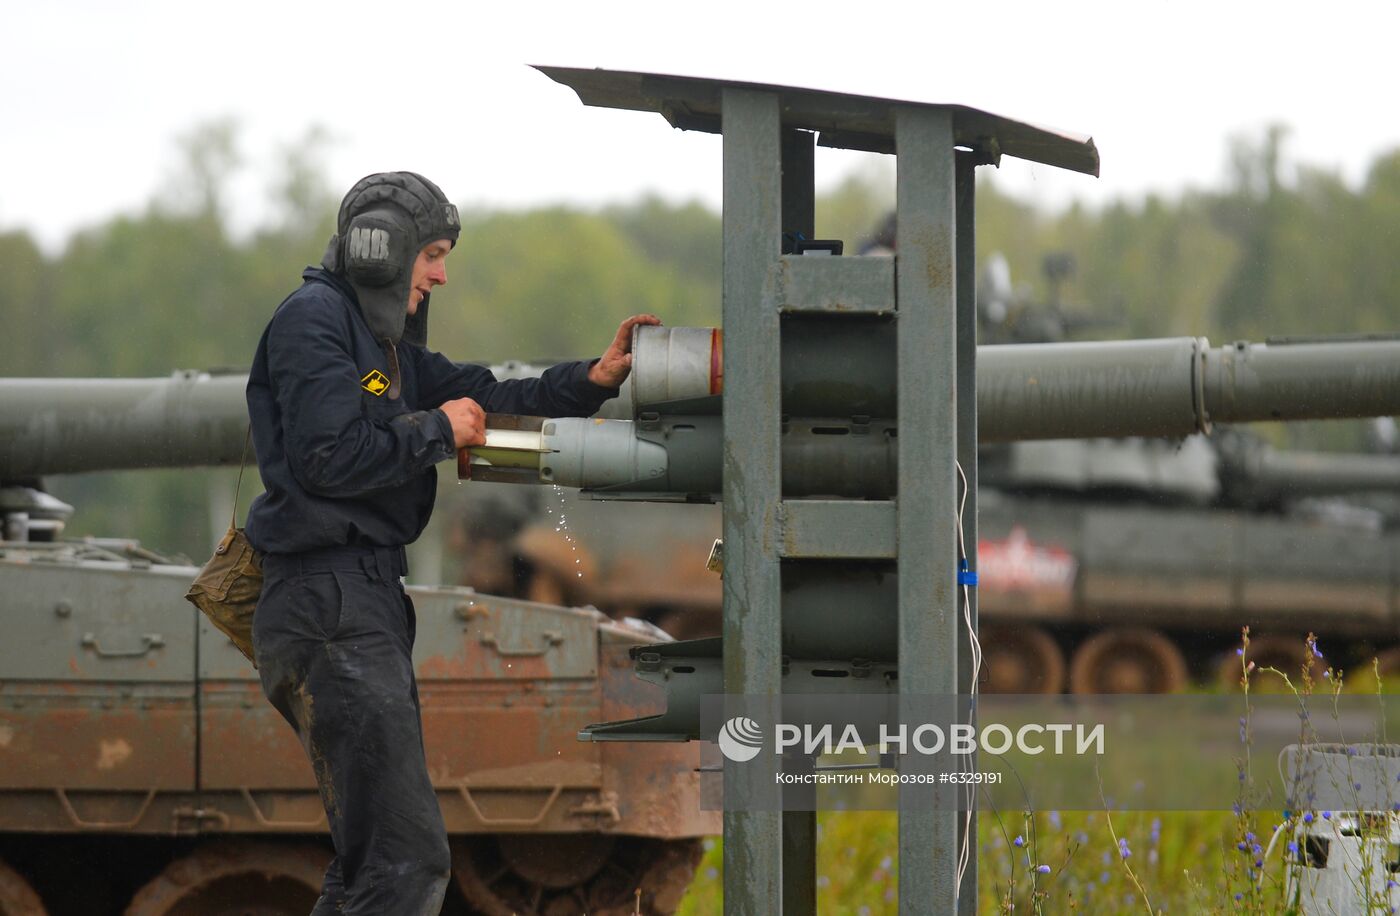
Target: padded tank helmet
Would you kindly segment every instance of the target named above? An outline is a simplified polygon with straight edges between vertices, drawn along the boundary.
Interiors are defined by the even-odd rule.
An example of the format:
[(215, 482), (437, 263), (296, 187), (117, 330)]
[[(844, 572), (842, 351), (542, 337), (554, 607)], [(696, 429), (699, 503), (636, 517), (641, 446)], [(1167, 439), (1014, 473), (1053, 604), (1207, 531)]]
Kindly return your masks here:
[(339, 209), (336, 235), (331, 238), (321, 265), (345, 277), (356, 292), (362, 314), (375, 338), (391, 346), (401, 340), (424, 347), (427, 339), (428, 296), (424, 296), (412, 317), (407, 315), (413, 265), (422, 247), (432, 242), (445, 239), (455, 246), (461, 228), (458, 212), (437, 185), (417, 173), (403, 171), (371, 174), (357, 182), (347, 193)]

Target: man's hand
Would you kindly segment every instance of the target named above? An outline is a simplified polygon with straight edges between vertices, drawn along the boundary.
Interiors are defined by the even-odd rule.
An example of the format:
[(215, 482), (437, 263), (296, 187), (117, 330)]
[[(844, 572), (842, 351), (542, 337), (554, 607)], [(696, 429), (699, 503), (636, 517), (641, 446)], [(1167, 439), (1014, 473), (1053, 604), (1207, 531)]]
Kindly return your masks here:
[(611, 388), (620, 385), (629, 375), (632, 365), (632, 336), (633, 328), (638, 325), (649, 325), (658, 326), (663, 324), (658, 317), (648, 314), (631, 316), (621, 323), (614, 339), (597, 363), (590, 368), (588, 376), (589, 381), (601, 387)]
[(453, 431), (456, 449), (485, 445), (485, 431), (486, 425), (485, 412), (477, 402), (470, 398), (461, 398), (443, 403), (440, 408), (447, 416)]

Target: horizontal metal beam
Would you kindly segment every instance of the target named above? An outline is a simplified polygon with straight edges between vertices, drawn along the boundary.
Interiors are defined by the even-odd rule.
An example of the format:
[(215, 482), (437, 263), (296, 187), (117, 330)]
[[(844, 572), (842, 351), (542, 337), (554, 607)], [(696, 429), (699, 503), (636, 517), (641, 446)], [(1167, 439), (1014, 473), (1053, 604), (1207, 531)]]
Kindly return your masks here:
[(799, 255), (782, 257), (779, 262), (778, 285), (779, 308), (785, 312), (822, 312), (834, 314), (890, 314), (894, 312), (894, 261), (886, 257), (841, 257)]
[(786, 500), (782, 503), (780, 517), (782, 528), (780, 551), (784, 558), (839, 559), (894, 559), (897, 554), (896, 522), (897, 516), (895, 504), (889, 501), (815, 500)]

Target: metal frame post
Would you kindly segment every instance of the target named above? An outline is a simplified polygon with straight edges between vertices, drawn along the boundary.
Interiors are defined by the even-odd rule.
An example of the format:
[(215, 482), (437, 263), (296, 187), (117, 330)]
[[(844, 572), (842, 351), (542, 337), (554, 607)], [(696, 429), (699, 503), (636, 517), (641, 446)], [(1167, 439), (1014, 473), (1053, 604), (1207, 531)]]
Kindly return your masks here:
[[(967, 482), (967, 494), (963, 509), (963, 533), (967, 560), (971, 570), (978, 570), (977, 554), (978, 542), (977, 505), (978, 470), (977, 401), (975, 396), (978, 317), (976, 301), (975, 198), (975, 170), (979, 162), (975, 153), (959, 152), (956, 157), (956, 316), (957, 390), (963, 394), (957, 398), (957, 458)], [(972, 807), (966, 820), (959, 820), (959, 843), (971, 843), (973, 849), (958, 892), (958, 916), (977, 916), (977, 817), (974, 794)], [(960, 629), (958, 643), (958, 692), (970, 696), (974, 691), (970, 635)], [(977, 588), (969, 589), (969, 612), (974, 634), (978, 629)], [(976, 706), (971, 711), (975, 726)], [(975, 751), (971, 766), (976, 769)]]
[[(782, 214), (782, 231), (799, 233), (809, 239), (815, 236), (815, 133), (785, 128), (781, 132)], [(792, 916), (816, 913), (816, 811), (784, 811), (782, 815), (783, 877), (783, 912)]]
[[(901, 108), (896, 111), (898, 257), (896, 262), (898, 462), (897, 494), (899, 689), (901, 697), (951, 696), (958, 691), (956, 590), (954, 569), (956, 493), (955, 450), (956, 372), (955, 329), (956, 296), (955, 141), (951, 111)], [(958, 835), (956, 811), (934, 811), (937, 786), (901, 785), (899, 821), (899, 897), (901, 914), (934, 913), (954, 898)]]
[(815, 168), (814, 157), (816, 136), (811, 132), (787, 128), (782, 129), (782, 228), (784, 232), (799, 232), (809, 239), (815, 236)]
[[(790, 647), (799, 655), (816, 645), (824, 663), (867, 670), (831, 644), (833, 616), (804, 615), (809, 569), (838, 578), (878, 566), (882, 578), (897, 573), (897, 676), (900, 698), (952, 699), (971, 690), (970, 641), (963, 638), (956, 567), (957, 454), (971, 487), (964, 519), (969, 563), (976, 569), (976, 322), (974, 274), (974, 168), (1007, 155), (1097, 176), (1100, 158), (1091, 138), (1050, 131), (963, 106), (937, 106), (788, 87), (619, 71), (540, 68), (575, 91), (586, 105), (658, 112), (676, 128), (723, 133), (723, 314), (727, 397), (723, 404), (724, 597), (722, 686), (727, 695), (780, 701), (782, 697), (782, 578), (789, 573)], [(896, 405), (888, 405), (888, 361), (877, 367), (886, 392), (879, 411), (893, 414), (898, 434), (895, 499), (870, 499), (870, 493), (839, 498), (782, 498), (782, 414), (799, 406), (781, 403), (781, 329), (787, 316), (792, 373), (824, 337), (895, 329)], [(741, 768), (724, 767), (726, 913), (814, 913), (815, 815), (783, 813), (776, 757), (760, 756)], [(814, 236), (814, 140), (826, 146), (897, 154), (897, 259), (783, 257), (783, 232)], [(945, 912), (954, 898), (960, 913), (975, 913), (975, 865), (970, 865), (964, 897), (954, 883), (960, 838), (970, 843), (955, 786), (900, 785), (900, 912)], [(590, 734), (678, 736), (669, 714), (590, 728)], [(835, 386), (868, 384), (871, 367), (827, 358)], [(902, 771), (930, 772), (942, 762), (917, 753), (899, 759)], [(861, 400), (800, 408), (848, 410), (854, 431)], [(781, 765), (805, 771), (813, 761), (789, 754)], [(832, 685), (803, 684), (803, 693), (843, 692)], [(685, 707), (696, 701), (679, 681), (671, 683)], [(887, 667), (892, 648), (882, 639), (875, 652)], [(713, 666), (712, 642), (696, 657)], [(700, 725), (691, 723), (680, 734), (698, 736)]]
[[(781, 499), (779, 318), (772, 269), (781, 252), (783, 205), (779, 106), (776, 94), (725, 88), (721, 102), (723, 141), (723, 324), (726, 330), (725, 382), (743, 396), (726, 398), (723, 414), (723, 528), (726, 551), (723, 584), (724, 690), (729, 695), (776, 696), (781, 694), (780, 570), (776, 537)], [(782, 811), (774, 810), (724, 812), (725, 913), (734, 916), (782, 912)], [(757, 798), (776, 787), (777, 762), (767, 754), (741, 767), (724, 766), (725, 797)]]

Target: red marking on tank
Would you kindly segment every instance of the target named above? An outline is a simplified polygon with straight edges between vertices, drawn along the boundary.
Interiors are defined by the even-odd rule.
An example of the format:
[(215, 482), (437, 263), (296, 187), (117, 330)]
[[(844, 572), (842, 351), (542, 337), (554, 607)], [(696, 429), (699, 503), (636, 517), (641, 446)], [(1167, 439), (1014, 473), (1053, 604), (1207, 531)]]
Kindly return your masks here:
[(1016, 525), (1003, 540), (980, 540), (978, 547), (979, 583), (985, 588), (1008, 591), (1047, 587), (1068, 589), (1072, 587), (1077, 570), (1077, 560), (1070, 552), (1056, 545), (1040, 545), (1031, 541), (1024, 527)]

